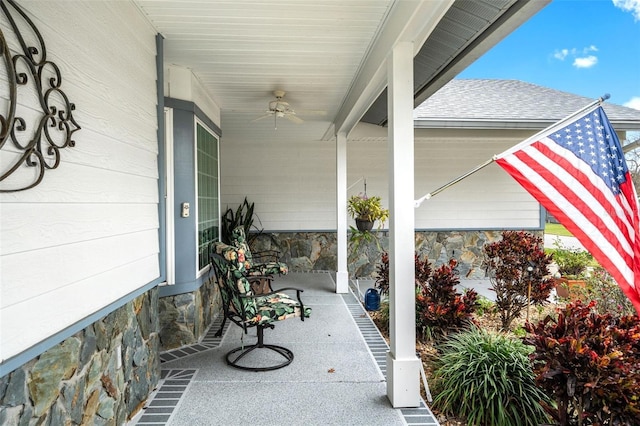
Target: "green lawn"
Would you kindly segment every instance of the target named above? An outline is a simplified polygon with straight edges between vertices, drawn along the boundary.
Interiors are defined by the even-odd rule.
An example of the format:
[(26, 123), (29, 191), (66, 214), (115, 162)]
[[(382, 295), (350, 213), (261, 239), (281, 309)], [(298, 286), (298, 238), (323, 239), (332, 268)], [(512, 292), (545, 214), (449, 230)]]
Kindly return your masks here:
[(546, 234), (564, 236), (573, 236), (563, 225), (559, 224), (550, 223), (546, 223), (544, 232)]

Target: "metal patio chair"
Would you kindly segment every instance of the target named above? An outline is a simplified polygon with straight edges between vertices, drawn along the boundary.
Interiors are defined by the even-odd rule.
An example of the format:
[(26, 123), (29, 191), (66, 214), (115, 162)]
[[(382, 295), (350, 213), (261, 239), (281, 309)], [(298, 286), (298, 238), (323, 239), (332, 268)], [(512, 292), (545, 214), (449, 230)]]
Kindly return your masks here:
[[(221, 243), (214, 243), (214, 248), (211, 252), (211, 262), (216, 275), (216, 280), (221, 293), (225, 318), (218, 334), (223, 330), (227, 318), (242, 328), (245, 336), (249, 328), (256, 327), (257, 333), (257, 343), (252, 345), (243, 345), (230, 351), (226, 355), (227, 364), (235, 368), (253, 371), (265, 371), (278, 369), (287, 366), (292, 362), (294, 355), (289, 349), (279, 346), (264, 343), (264, 328), (273, 329), (275, 322), (291, 318), (300, 317), (302, 321), (310, 315), (311, 308), (304, 306), (300, 298), (303, 290), (289, 287), (261, 294), (255, 294), (252, 290), (250, 281), (256, 278), (246, 275), (245, 260), (243, 250)], [(265, 366), (255, 366), (239, 363), (243, 358), (256, 349), (267, 349), (280, 355), (284, 359), (276, 364)], [(288, 295), (283, 291), (296, 291), (295, 299)], [(259, 279), (266, 279), (263, 275)]]

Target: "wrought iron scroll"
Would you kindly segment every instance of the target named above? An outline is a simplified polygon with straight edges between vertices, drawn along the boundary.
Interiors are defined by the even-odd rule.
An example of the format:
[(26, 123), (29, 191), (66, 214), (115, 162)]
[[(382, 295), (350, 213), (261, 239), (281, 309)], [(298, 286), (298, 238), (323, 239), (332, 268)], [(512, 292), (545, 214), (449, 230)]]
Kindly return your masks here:
[[(8, 85), (8, 97), (5, 111), (0, 111), (0, 153), (3, 157), (0, 163), (0, 192), (16, 192), (32, 188), (42, 182), (46, 170), (56, 169), (60, 163), (60, 149), (76, 146), (72, 136), (80, 127), (72, 116), (75, 106), (61, 89), (62, 79), (59, 67), (51, 61), (47, 60), (45, 43), (38, 29), (14, 0), (0, 0), (0, 6), (12, 29), (19, 46), (11, 49), (1, 28), (0, 31), (0, 54), (2, 58), (0, 66), (4, 66)], [(27, 105), (36, 94), (37, 100), (33, 105)], [(22, 101), (18, 106), (18, 96)], [(12, 57), (12, 51), (17, 52)]]

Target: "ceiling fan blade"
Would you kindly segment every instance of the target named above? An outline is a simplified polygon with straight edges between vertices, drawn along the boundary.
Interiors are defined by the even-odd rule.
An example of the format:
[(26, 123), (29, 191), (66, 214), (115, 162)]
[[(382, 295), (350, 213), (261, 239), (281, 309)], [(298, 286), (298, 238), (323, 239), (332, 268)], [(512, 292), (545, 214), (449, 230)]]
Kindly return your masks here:
[(291, 114), (285, 114), (285, 116), (284, 117), (290, 121), (291, 121), (297, 124), (300, 124), (304, 122), (304, 120), (300, 118), (295, 115)]
[(251, 122), (256, 122), (272, 116), (274, 114), (270, 113), (267, 113), (255, 119), (251, 120)]

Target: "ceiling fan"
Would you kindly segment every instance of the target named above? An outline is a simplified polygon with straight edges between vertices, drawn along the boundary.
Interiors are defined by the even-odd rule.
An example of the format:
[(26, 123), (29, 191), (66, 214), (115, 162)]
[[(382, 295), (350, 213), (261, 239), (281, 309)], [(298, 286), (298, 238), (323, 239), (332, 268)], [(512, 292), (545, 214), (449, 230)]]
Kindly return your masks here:
[[(269, 102), (268, 110), (261, 116), (251, 121), (254, 122), (274, 116), (274, 126), (277, 130), (277, 118), (284, 118), (294, 123), (299, 124), (303, 123), (305, 121), (297, 116), (295, 110), (291, 107), (289, 103), (283, 100), (286, 92), (281, 90), (275, 90), (273, 93), (276, 99)], [(326, 114), (326, 112), (320, 111), (314, 111), (313, 113), (319, 114), (321, 113)]]

